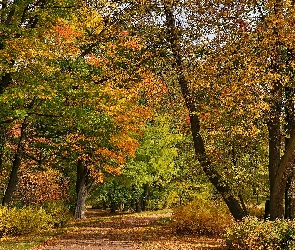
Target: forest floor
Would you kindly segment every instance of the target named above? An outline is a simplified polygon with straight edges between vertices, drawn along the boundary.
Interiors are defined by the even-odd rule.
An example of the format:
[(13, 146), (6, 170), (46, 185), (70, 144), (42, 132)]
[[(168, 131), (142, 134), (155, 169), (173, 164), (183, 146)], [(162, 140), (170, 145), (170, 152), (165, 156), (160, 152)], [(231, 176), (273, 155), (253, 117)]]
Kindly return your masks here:
[(40, 244), (30, 249), (33, 250), (48, 250), (67, 249), (78, 250), (82, 249), (105, 250), (111, 250), (138, 249), (147, 250), (152, 249), (175, 250), (200, 249), (217, 250), (224, 249), (224, 244), (221, 239), (202, 237), (198, 237), (191, 235), (176, 235), (170, 222), (171, 218), (171, 211), (152, 212), (148, 212), (133, 214), (121, 214), (111, 215), (105, 212), (91, 209), (87, 214), (87, 218), (83, 220), (72, 222), (71, 229), (59, 236), (55, 236)]

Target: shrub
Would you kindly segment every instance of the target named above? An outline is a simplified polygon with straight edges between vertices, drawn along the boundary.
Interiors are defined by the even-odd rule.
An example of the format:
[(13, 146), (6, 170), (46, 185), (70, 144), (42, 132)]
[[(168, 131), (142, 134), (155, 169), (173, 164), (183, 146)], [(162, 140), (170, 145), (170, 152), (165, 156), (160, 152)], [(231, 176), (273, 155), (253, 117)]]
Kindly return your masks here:
[(0, 236), (7, 235), (17, 235), (26, 234), (30, 233), (37, 232), (51, 228), (53, 225), (52, 221), (52, 217), (46, 213), (44, 209), (40, 208), (39, 209), (31, 207), (25, 207), (21, 209), (14, 208), (0, 207)]
[(21, 208), (17, 208), (15, 207), (11, 208), (5, 207), (0, 207), (0, 237), (7, 235), (20, 235), (39, 232), (43, 230), (47, 230), (55, 227), (59, 227), (65, 224), (71, 217), (69, 210), (62, 202), (49, 202), (44, 205), (44, 207), (33, 207), (29, 206)]
[(262, 205), (255, 205), (257, 206), (248, 207), (249, 213), (250, 216), (257, 217), (259, 219), (264, 219), (264, 217), (265, 207)]
[(245, 250), (250, 249), (294, 249), (295, 245), (295, 224), (293, 221), (283, 220), (284, 219), (273, 221), (264, 221), (260, 220), (255, 217), (247, 217), (241, 222), (235, 223), (232, 227), (228, 229), (225, 235), (226, 242), (228, 249), (241, 249)]
[(224, 234), (226, 229), (232, 222), (232, 218), (227, 211), (225, 207), (219, 201), (217, 205), (214, 201), (205, 200), (196, 200), (184, 206), (180, 206), (174, 209), (173, 210), (173, 217), (175, 228), (177, 233), (191, 233), (199, 235), (214, 236), (219, 236)]
[(71, 215), (69, 207), (64, 204), (64, 203), (60, 201), (58, 202), (47, 202), (42, 206), (46, 213), (51, 216), (54, 227), (62, 227), (65, 223), (71, 219), (72, 215)]

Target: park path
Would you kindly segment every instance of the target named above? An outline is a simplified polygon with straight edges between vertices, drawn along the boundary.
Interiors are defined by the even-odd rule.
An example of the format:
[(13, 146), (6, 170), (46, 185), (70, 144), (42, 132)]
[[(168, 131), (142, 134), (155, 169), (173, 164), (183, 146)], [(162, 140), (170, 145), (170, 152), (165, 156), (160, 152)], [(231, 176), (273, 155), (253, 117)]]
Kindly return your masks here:
[(64, 249), (79, 250), (83, 249), (90, 250), (126, 250), (141, 249), (146, 250), (151, 249), (176, 250), (199, 249), (217, 250), (222, 249), (221, 245), (221, 241), (215, 239), (205, 238), (198, 238), (191, 236), (181, 236), (177, 235), (173, 232), (172, 228), (161, 222), (170, 217), (171, 213), (168, 212), (160, 214), (145, 214), (141, 216), (140, 214), (132, 215), (119, 215), (111, 216), (95, 209), (87, 213), (88, 218), (79, 222), (74, 229), (56, 237), (50, 239), (31, 250), (66, 250)]

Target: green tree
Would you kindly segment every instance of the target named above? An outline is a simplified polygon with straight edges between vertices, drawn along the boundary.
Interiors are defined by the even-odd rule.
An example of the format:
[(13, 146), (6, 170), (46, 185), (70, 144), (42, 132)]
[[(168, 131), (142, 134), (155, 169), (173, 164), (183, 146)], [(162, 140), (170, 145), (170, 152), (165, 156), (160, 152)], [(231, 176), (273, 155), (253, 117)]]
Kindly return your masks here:
[[(58, 11), (54, 11), (54, 2), (48, 1), (2, 1), (0, 9), (1, 11), (0, 48), (1, 52), (0, 61), (1, 69), (0, 73), (1, 113), (1, 137), (5, 138), (9, 130), (19, 131), (14, 136), (13, 142), (16, 146), (12, 162), (12, 168), (9, 180), (2, 203), (6, 205), (10, 202), (12, 194), (17, 184), (17, 174), (21, 164), (24, 149), (27, 139), (27, 132), (31, 123), (32, 116), (42, 116), (43, 112), (39, 113), (38, 106), (41, 103), (48, 104), (50, 99), (54, 97), (56, 93), (53, 88), (49, 79), (57, 69), (51, 64), (52, 59), (56, 57), (56, 53), (46, 41), (55, 21), (64, 12)], [(1, 140), (1, 147), (5, 148), (8, 142), (7, 140)], [(1, 158), (1, 164), (4, 164), (3, 158), (5, 157), (2, 149)]]
[[(6, 45), (2, 50), (3, 68), (9, 68), (7, 61), (11, 57), (13, 71), (8, 73), (13, 81), (7, 86), (1, 96), (1, 122), (7, 131), (16, 131), (6, 143), (10, 143), (15, 151), (15, 158), (8, 184), (3, 201), (4, 206), (9, 203), (17, 183), (19, 169), (24, 159), (40, 169), (51, 166), (62, 168), (63, 159), (67, 159), (69, 165), (77, 165), (77, 194), (78, 198), (76, 218), (83, 217), (84, 205), (86, 196), (85, 185), (90, 177), (100, 181), (103, 171), (119, 173), (125, 161), (125, 157), (133, 154), (138, 142), (130, 135), (138, 130), (149, 116), (149, 110), (136, 104), (140, 96), (139, 87), (142, 83), (142, 79), (131, 81), (125, 66), (129, 59), (122, 53), (134, 53), (139, 49), (138, 44), (128, 37), (120, 39), (118, 34), (117, 42), (107, 40), (98, 46), (97, 42), (103, 29), (103, 20), (98, 10), (80, 1), (54, 3), (54, 2), (39, 1), (32, 3), (28, 1), (23, 6), (13, 1), (4, 7), (9, 9), (20, 8), (20, 13), (27, 13), (26, 7), (41, 14), (32, 31), (26, 26), (28, 19), (24, 19), (24, 26), (20, 30), (17, 25), (23, 26), (17, 19), (15, 28), (22, 32), (17, 40), (11, 29), (8, 37), (5, 41)], [(24, 42), (19, 46), (18, 41)]]
[(122, 204), (124, 204), (125, 209), (129, 208), (133, 209), (137, 212), (144, 211), (149, 208), (163, 208), (169, 201), (169, 192), (173, 183), (174, 178), (178, 175), (179, 170), (175, 164), (178, 153), (177, 145), (182, 139), (182, 135), (175, 129), (171, 129), (166, 115), (157, 115), (153, 120), (148, 122), (145, 129), (142, 131), (143, 136), (138, 138), (139, 142), (139, 146), (135, 153), (135, 157), (127, 160), (126, 165), (123, 169), (121, 175), (113, 177), (111, 176), (106, 177), (105, 184), (98, 188), (101, 198), (105, 203), (109, 203), (113, 212)]

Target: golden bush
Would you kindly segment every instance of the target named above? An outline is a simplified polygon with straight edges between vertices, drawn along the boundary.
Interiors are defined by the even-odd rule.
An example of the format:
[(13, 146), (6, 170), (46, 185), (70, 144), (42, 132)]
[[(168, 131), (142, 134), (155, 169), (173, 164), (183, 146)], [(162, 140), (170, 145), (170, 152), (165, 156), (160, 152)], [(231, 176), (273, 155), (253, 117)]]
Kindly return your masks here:
[(211, 236), (219, 236), (224, 234), (227, 228), (233, 223), (233, 219), (225, 207), (220, 201), (203, 200), (199, 199), (189, 203), (183, 206), (179, 206), (173, 210), (173, 214), (174, 226), (177, 233), (187, 234), (185, 233), (193, 234)]

